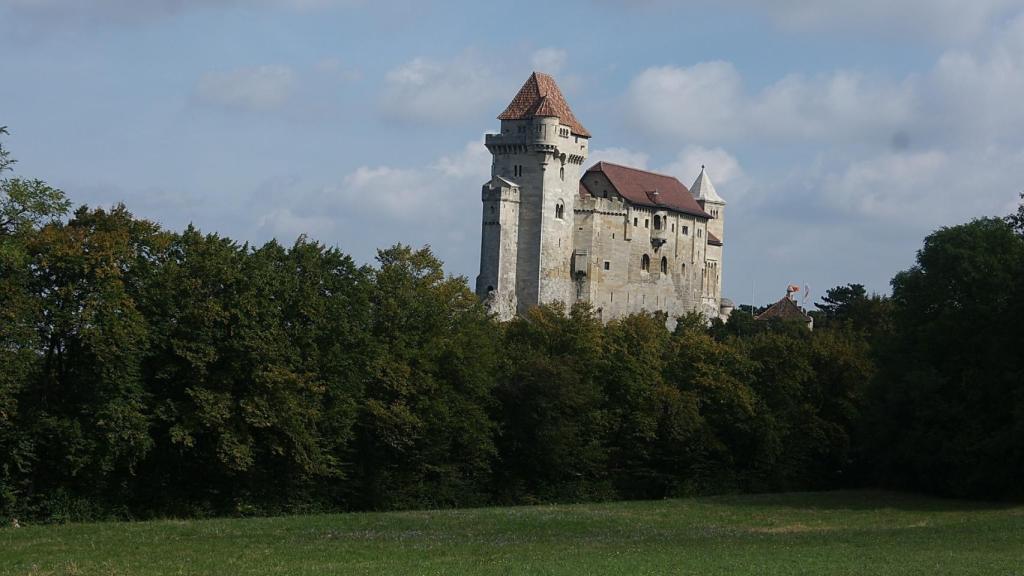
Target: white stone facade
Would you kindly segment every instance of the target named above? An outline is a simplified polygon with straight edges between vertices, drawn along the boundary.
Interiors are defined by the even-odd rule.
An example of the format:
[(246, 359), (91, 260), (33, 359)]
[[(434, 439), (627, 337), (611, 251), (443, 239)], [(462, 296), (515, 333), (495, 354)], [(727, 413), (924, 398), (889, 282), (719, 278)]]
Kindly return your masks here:
[[(587, 301), (605, 321), (642, 311), (665, 311), (673, 325), (675, 317), (697, 310), (709, 318), (720, 316), (725, 204), (703, 170), (694, 186), (695, 198), (674, 178), (604, 163), (582, 171), (589, 152), (589, 135), (564, 106), (561, 118), (552, 115), (532, 116), (526, 104), (514, 118), (501, 120), (501, 133), (486, 135), (485, 143), (493, 157), (491, 179), (482, 188), (483, 209), (480, 271), (475, 289), (502, 321), (542, 303)], [(552, 97), (565, 104), (549, 76), (543, 78)], [(636, 192), (646, 186), (655, 190), (644, 190), (644, 198)], [(540, 110), (547, 110), (547, 102), (541, 101)], [(522, 91), (510, 108), (522, 99)], [(659, 185), (665, 201), (659, 200)], [(688, 195), (682, 203), (678, 194)]]

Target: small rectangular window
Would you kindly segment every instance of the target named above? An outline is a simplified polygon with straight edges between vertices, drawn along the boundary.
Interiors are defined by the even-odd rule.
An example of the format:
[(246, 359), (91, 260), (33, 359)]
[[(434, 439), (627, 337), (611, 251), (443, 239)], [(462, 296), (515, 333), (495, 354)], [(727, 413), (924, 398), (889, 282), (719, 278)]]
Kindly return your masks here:
[(608, 261), (604, 261), (603, 266), (604, 264), (604, 270), (610, 270), (610, 262)]
[(649, 228), (650, 219), (645, 219), (645, 228)]
[(684, 225), (682, 228), (682, 234), (684, 235), (688, 235), (689, 231), (688, 228), (689, 227)]
[(638, 219), (635, 217), (633, 220), (633, 225), (635, 228), (638, 224)]

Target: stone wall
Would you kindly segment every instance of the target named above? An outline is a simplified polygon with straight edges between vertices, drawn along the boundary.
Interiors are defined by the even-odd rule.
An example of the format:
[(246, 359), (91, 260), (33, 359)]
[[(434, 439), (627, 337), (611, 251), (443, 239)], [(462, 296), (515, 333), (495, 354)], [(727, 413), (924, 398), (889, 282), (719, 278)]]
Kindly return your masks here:
[[(588, 154), (588, 139), (574, 135), (553, 116), (525, 120), (502, 121), (501, 134), (486, 136), (486, 143), (493, 156), (492, 177), (500, 177), (516, 185), (519, 191), (518, 219), (513, 230), (500, 236), (499, 242), (516, 242), (515, 300), (520, 314), (536, 304), (558, 301), (573, 303), (576, 294), (571, 272), (573, 249), (573, 219), (581, 168)], [(494, 265), (485, 261), (496, 253), (509, 253), (513, 251), (491, 248), (487, 254), (481, 253), (481, 271)], [(478, 282), (478, 295), (482, 287)]]
[[(721, 247), (707, 245), (708, 230), (724, 240), (722, 218), (709, 221), (693, 215), (632, 205), (617, 195), (602, 172), (588, 173), (583, 182), (596, 197), (579, 197), (579, 183), (588, 152), (588, 139), (575, 135), (554, 116), (501, 122), (501, 134), (487, 134), (486, 143), (493, 156), (492, 180), (483, 187), (483, 232), (481, 244), (481, 273), (477, 280), (477, 292), (503, 320), (540, 303), (589, 301), (605, 321), (641, 311), (666, 311), (671, 318), (696, 310), (717, 317), (721, 291)], [(644, 257), (650, 261), (644, 270)]]
[[(671, 318), (698, 309), (703, 302), (704, 266), (707, 241), (706, 221), (702, 218), (676, 212), (633, 206), (618, 196), (602, 173), (590, 173), (584, 179), (584, 183), (596, 198), (586, 198), (579, 201), (575, 215), (575, 232), (576, 268), (584, 274), (578, 284), (580, 297), (601, 311), (602, 319), (607, 320), (642, 311), (666, 311)], [(644, 255), (649, 259), (649, 265), (644, 270)], [(655, 228), (656, 217), (661, 223), (660, 229)]]

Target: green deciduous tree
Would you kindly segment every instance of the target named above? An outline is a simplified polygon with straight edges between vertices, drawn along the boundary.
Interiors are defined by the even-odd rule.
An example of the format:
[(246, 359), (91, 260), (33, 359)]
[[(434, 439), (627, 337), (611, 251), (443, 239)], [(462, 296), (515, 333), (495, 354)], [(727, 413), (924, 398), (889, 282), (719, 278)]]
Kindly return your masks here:
[(607, 420), (604, 395), (598, 377), (602, 345), (602, 323), (587, 305), (579, 304), (567, 310), (560, 304), (533, 308), (524, 317), (515, 319), (507, 325), (504, 347), (506, 361), (497, 392), (500, 403), (500, 422), (501, 472), (498, 477), (499, 493), (504, 499), (525, 500), (538, 499), (574, 500), (611, 495), (606, 468), (608, 457), (606, 445)]
[(34, 292), (41, 298), (42, 319), (39, 324), (40, 368), (34, 382), (22, 392), (22, 425), (30, 426), (37, 443), (32, 475), (35, 487), (44, 491), (66, 490), (69, 494), (94, 497), (108, 502), (116, 498), (123, 482), (133, 474), (152, 446), (149, 434), (150, 416), (140, 370), (149, 344), (149, 330), (131, 295), (151, 269), (150, 256), (165, 239), (154, 224), (133, 218), (122, 205), (109, 211), (80, 208), (68, 223), (49, 223), (28, 243)]
[[(18, 399), (37, 376), (40, 364), (38, 351), (42, 348), (37, 328), (43, 321), (42, 303), (33, 285), (28, 244), (39, 231), (40, 227), (64, 216), (69, 206), (64, 194), (41, 181), (5, 177), (4, 173), (12, 169), (15, 161), (0, 141), (0, 513), (16, 505), (20, 497), (31, 491), (32, 487), (28, 476), (35, 458), (36, 438), (20, 424)], [(0, 136), (8, 134), (5, 127), (0, 127)]]
[(488, 415), (496, 368), (498, 331), (463, 278), (446, 276), (438, 259), (427, 248), (416, 250), (399, 245), (378, 252), (379, 267), (373, 272), (372, 313), (369, 334), (372, 341), (364, 383), (365, 395), (358, 417), (359, 457), (356, 468), (365, 507), (380, 508), (407, 506), (445, 506), (484, 502), (495, 451), (493, 439), (494, 425)]
[(1024, 469), (1024, 334), (1024, 239), (1003, 219), (979, 219), (968, 224), (940, 229), (926, 238), (914, 267), (894, 277), (895, 334), (883, 356), (883, 378), (877, 391), (879, 398), (874, 429), (878, 431), (875, 447), (885, 481), (957, 495), (996, 497), (1022, 494), (1019, 478)]

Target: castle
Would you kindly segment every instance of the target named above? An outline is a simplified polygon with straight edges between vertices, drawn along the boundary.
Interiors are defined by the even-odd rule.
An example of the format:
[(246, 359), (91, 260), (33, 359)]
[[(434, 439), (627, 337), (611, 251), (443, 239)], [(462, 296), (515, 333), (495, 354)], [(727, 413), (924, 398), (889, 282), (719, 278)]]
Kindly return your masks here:
[(729, 314), (732, 303), (721, 298), (721, 271), (723, 251), (725, 205), (703, 168), (690, 189), (671, 176), (600, 161), (584, 171), (591, 135), (576, 118), (551, 75), (533, 73), (500, 116), (501, 133), (485, 135), (485, 143), (493, 158), (490, 181), (482, 186), (483, 209), (480, 271), (475, 291), (503, 321), (538, 304), (560, 301), (570, 304), (585, 300), (606, 321), (640, 311), (665, 311), (671, 319), (695, 310), (710, 318)]

